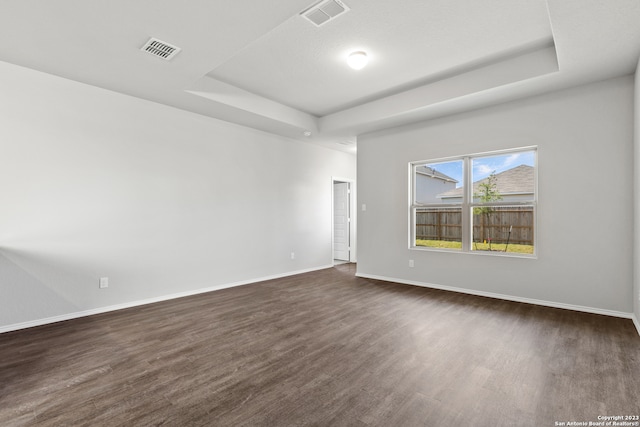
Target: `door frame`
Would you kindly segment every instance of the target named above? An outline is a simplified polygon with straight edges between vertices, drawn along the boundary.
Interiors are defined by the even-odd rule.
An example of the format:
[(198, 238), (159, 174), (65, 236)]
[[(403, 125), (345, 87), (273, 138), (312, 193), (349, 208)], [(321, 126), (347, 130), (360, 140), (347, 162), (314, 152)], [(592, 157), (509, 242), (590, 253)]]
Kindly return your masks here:
[(334, 263), (334, 223), (334, 183), (348, 183), (350, 192), (349, 203), (350, 220), (349, 223), (349, 262), (354, 263), (356, 262), (356, 233), (357, 229), (356, 214), (356, 185), (355, 180), (339, 177), (332, 177), (331, 184), (331, 214), (331, 262)]

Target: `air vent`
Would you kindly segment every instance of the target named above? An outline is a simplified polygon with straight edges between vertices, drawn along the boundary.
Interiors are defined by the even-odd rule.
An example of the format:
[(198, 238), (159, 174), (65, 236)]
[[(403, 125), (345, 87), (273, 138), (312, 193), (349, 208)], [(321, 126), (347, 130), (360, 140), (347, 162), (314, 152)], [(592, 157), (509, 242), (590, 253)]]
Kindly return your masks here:
[(158, 57), (168, 60), (172, 59), (181, 49), (177, 47), (157, 39), (152, 38), (140, 49), (151, 54)]
[(301, 13), (302, 16), (318, 27), (332, 20), (350, 9), (340, 0), (323, 0)]

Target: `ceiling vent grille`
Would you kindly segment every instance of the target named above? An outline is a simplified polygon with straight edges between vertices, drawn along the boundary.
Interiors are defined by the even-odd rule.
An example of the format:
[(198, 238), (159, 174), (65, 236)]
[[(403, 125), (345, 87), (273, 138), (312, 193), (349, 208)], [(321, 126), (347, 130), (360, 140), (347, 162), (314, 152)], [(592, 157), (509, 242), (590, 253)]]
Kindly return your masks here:
[(150, 38), (148, 42), (140, 49), (151, 54), (158, 57), (168, 60), (172, 59), (181, 49), (175, 46), (170, 44), (154, 38)]
[(338, 16), (350, 10), (341, 0), (324, 0), (318, 3), (317, 3), (301, 13), (302, 16), (318, 27), (332, 20)]

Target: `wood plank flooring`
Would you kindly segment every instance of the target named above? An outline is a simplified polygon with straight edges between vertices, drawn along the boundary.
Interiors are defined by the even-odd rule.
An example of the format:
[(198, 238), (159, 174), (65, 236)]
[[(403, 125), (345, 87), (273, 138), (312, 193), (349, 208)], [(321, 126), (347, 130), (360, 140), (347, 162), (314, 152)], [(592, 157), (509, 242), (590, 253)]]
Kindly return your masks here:
[(357, 426), (556, 426), (555, 422), (596, 421), (599, 415), (640, 415), (640, 338), (630, 320), (620, 319), (358, 278), (352, 264), (324, 270), (0, 335), (0, 426), (14, 426)]

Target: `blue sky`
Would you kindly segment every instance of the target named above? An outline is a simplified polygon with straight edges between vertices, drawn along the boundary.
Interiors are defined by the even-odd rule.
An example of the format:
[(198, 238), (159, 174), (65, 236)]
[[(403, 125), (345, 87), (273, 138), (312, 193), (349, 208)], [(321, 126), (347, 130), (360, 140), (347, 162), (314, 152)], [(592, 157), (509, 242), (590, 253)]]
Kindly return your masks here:
[[(525, 165), (534, 166), (535, 158), (535, 153), (532, 151), (526, 151), (486, 157), (476, 158), (472, 160), (472, 166), (473, 182), (483, 179), (490, 175), (493, 171), (499, 173), (523, 164)], [(427, 166), (435, 169), (457, 180), (458, 182), (457, 186), (461, 187), (463, 182), (462, 175), (463, 169), (461, 160), (448, 162), (427, 164)]]

